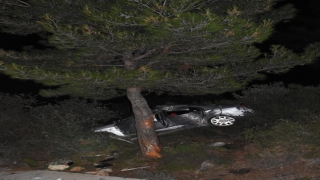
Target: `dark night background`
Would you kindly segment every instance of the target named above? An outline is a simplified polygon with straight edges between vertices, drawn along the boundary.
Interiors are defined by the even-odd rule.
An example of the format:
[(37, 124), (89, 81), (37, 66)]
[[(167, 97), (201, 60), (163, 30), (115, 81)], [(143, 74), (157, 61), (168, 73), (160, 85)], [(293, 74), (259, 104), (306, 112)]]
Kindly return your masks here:
[[(320, 41), (320, 16), (318, 12), (320, 8), (320, 2), (317, 0), (310, 0), (306, 1), (296, 0), (292, 1), (288, 0), (283, 3), (289, 2), (293, 4), (297, 10), (296, 16), (292, 19), (284, 21), (276, 25), (274, 34), (267, 41), (262, 44), (256, 45), (263, 51), (267, 51), (269, 44), (281, 44), (296, 52), (302, 52), (307, 45), (311, 43)], [(300, 84), (304, 86), (317, 86), (320, 82), (320, 71), (320, 61), (318, 60), (314, 62), (315, 63), (295, 67), (286, 73), (278, 74), (266, 74), (266, 78), (262, 80), (256, 80), (249, 83), (248, 87), (254, 84), (267, 84), (281, 81), (287, 84), (293, 83)], [(30, 80), (24, 81), (22, 80), (12, 79), (8, 76), (0, 74), (0, 92), (6, 93), (17, 94), (23, 93), (36, 95), (41, 88), (50, 88), (48, 87), (44, 87), (42, 84), (36, 83)], [(30, 35), (25, 37), (2, 33), (0, 36), (0, 48), (7, 50), (23, 51), (25, 48), (32, 47), (39, 49), (45, 48), (38, 42), (42, 40), (38, 35)], [(227, 93), (221, 98), (226, 98), (230, 97), (231, 93)], [(44, 100), (47, 98), (39, 98)]]

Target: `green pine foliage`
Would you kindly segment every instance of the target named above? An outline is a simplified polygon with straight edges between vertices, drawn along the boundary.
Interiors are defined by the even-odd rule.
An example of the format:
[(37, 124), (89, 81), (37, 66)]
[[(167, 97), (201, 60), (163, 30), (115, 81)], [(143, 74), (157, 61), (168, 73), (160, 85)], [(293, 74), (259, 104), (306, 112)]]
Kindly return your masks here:
[[(77, 0), (73, 1), (65, 0), (31, 0), (26, 2), (22, 1), (10, 1), (0, 2), (3, 8), (0, 14), (0, 19), (3, 25), (0, 31), (9, 33), (23, 35), (37, 33), (48, 39), (44, 43), (48, 48), (44, 50), (33, 49), (23, 52), (0, 52), (0, 70), (14, 78), (32, 79), (50, 86), (59, 86), (60, 88), (50, 91), (42, 91), (42, 95), (51, 96), (69, 94), (76, 96), (104, 99), (122, 95), (126, 87), (140, 87), (147, 91), (155, 91), (170, 92), (180, 94), (196, 94), (219, 93), (236, 90), (244, 87), (247, 82), (260, 77), (259, 72), (282, 72), (294, 66), (311, 62), (320, 55), (317, 44), (307, 47), (306, 52), (298, 55), (283, 47), (276, 45), (272, 46), (270, 52), (264, 53), (253, 45), (264, 42), (272, 33), (274, 25), (281, 20), (291, 18), (295, 12), (291, 5), (278, 6), (275, 10), (276, 0), (264, 0), (260, 1), (246, 0), (211, 0), (207, 1), (199, 0), (154, 1), (136, 0), (99, 1), (85, 0)], [(125, 68), (125, 60), (133, 63), (134, 68), (129, 70)]]
[(286, 86), (282, 83), (276, 83), (269, 85), (256, 85), (243, 91), (242, 95), (235, 95), (237, 101), (245, 102), (250, 106), (254, 107), (254, 113), (246, 117), (246, 119), (243, 123), (245, 127), (242, 133), (244, 139), (261, 145), (265, 147), (271, 147), (280, 145), (283, 147), (297, 147), (301, 145), (310, 145), (318, 147), (320, 146), (319, 133), (320, 122), (319, 109), (320, 107), (318, 102), (320, 101), (319, 86), (315, 87), (309, 86), (303, 87), (300, 85), (290, 84)]
[[(34, 157), (35, 153), (44, 153), (48, 157), (54, 156), (57, 158), (64, 158), (76, 153), (86, 153), (95, 150), (101, 150), (112, 142), (108, 137), (109, 135), (101, 133), (92, 133), (92, 129), (106, 123), (111, 120), (119, 118), (118, 114), (96, 101), (89, 101), (77, 99), (72, 99), (47, 103), (37, 101), (36, 97), (27, 95), (10, 95), (0, 93), (0, 125), (0, 158), (6, 158), (17, 159), (25, 157)], [(86, 147), (80, 142), (88, 141)]]

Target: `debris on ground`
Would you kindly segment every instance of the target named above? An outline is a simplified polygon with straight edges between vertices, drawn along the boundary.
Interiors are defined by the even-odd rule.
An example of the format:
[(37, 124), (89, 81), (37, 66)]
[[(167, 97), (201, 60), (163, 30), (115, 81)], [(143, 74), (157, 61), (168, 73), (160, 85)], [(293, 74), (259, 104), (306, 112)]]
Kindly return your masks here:
[(226, 145), (226, 143), (224, 142), (216, 142), (214, 143), (209, 145), (209, 147), (221, 147)]
[(80, 166), (78, 166), (71, 168), (70, 171), (73, 172), (81, 172), (85, 170), (85, 168)]
[(87, 174), (96, 175), (103, 176), (109, 176), (109, 173), (112, 172), (112, 169), (108, 168), (103, 168), (105, 169), (99, 169), (95, 171), (88, 171), (84, 173)]
[(53, 170), (64, 170), (70, 167), (69, 164), (70, 166), (73, 162), (72, 160), (65, 158), (63, 159), (58, 159), (49, 163), (48, 169)]
[(49, 164), (48, 169), (57, 171), (61, 171), (66, 169), (70, 167), (67, 165), (63, 165), (65, 164), (61, 165), (50, 165)]
[(95, 167), (101, 167), (99, 168), (103, 167), (112, 166), (113, 164), (109, 162), (112, 161), (116, 158), (114, 157), (116, 156), (108, 155), (105, 159), (100, 161), (93, 164)]
[(203, 172), (201, 171), (206, 171), (210, 169), (214, 168), (214, 162), (211, 160), (207, 160), (205, 161), (201, 164), (200, 170), (199, 168), (196, 172), (196, 173)]
[(127, 168), (120, 170), (123, 171), (128, 171), (140, 169), (143, 169), (155, 166), (157, 165), (150, 165), (152, 166), (147, 166), (132, 168)]

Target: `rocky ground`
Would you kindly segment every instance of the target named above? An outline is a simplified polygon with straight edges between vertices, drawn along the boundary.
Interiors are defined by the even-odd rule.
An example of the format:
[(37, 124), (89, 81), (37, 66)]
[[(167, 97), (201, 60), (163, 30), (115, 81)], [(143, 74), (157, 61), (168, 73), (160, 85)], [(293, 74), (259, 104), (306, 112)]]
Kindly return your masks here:
[[(266, 148), (245, 142), (230, 132), (237, 133), (230, 128), (221, 129), (217, 128), (209, 133), (205, 131), (192, 132), (185, 132), (161, 136), (160, 141), (163, 147), (163, 159), (151, 160), (142, 158), (139, 151), (137, 143), (133, 144), (122, 142), (113, 147), (112, 152), (117, 152), (117, 156), (103, 161), (106, 157), (96, 156), (94, 160), (89, 158), (80, 162), (74, 161), (75, 163), (63, 171), (83, 174), (85, 176), (91, 173), (95, 175), (110, 176), (155, 180), (159, 179), (164, 180), (168, 179), (189, 180), (255, 180), (259, 179), (272, 180), (311, 180), (320, 179), (320, 157), (312, 156), (312, 152), (315, 151), (314, 147), (306, 146), (302, 146), (291, 148), (285, 143), (281, 146)], [(30, 167), (27, 162), (22, 162), (5, 159), (2, 159), (0, 163), (2, 170), (6, 169), (17, 170), (29, 170), (46, 169), (44, 165)], [(100, 159), (101, 167), (93, 166), (95, 160), (96, 166)], [(41, 156), (43, 162), (48, 162), (44, 156)]]
[(76, 173), (64, 172), (53, 171), (41, 170), (15, 170), (4, 169), (0, 170), (0, 179), (3, 180), (14, 180), (12, 179), (21, 180), (50, 180), (54, 179), (59, 180), (137, 180), (139, 179), (127, 178), (116, 177), (110, 176), (106, 176), (92, 175)]
[[(303, 155), (310, 150), (309, 147), (300, 147), (301, 149), (296, 149), (293, 151), (289, 151), (285, 147), (279, 146), (272, 148), (262, 148), (252, 144), (247, 144), (238, 140), (233, 141), (230, 139), (220, 139), (216, 142), (226, 142), (226, 145), (219, 147), (212, 147), (208, 146), (204, 149), (198, 149), (206, 154), (206, 158), (194, 158), (192, 154), (186, 155), (183, 157), (176, 157), (171, 159), (172, 162), (168, 161), (163, 164), (145, 169), (144, 171), (150, 171), (154, 173), (153, 175), (159, 173), (159, 169), (164, 166), (169, 166), (176, 163), (175, 161), (183, 161), (182, 158), (192, 158), (188, 161), (190, 169), (184, 169), (180, 170), (177, 168), (169, 173), (173, 179), (198, 180), (255, 180), (259, 179), (272, 180), (278, 180), (282, 179), (287, 180), (313, 180), (320, 179), (320, 158), (316, 157), (308, 158)], [(143, 178), (139, 173), (143, 174), (143, 172), (136, 173), (132, 172), (115, 172), (113, 173), (125, 177), (132, 177)], [(151, 175), (149, 179), (153, 179)]]

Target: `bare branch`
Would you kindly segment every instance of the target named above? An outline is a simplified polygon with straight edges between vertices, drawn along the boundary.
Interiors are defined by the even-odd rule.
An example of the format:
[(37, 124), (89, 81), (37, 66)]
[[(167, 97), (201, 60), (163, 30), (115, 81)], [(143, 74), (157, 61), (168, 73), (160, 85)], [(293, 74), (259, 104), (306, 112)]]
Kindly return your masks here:
[[(16, 6), (27, 7), (31, 7), (31, 5), (23, 1), (19, 0), (16, 2), (18, 2), (16, 5), (16, 3), (12, 3), (6, 2), (6, 4)], [(19, 3), (20, 3), (21, 4), (17, 4)]]
[(144, 54), (133, 59), (135, 62), (135, 60), (139, 60), (149, 56), (155, 52), (159, 50), (157, 49), (153, 49)]
[(163, 16), (162, 12), (157, 11), (153, 9), (146, 4), (136, 1), (134, 2), (136, 2), (140, 5), (144, 6), (145, 7), (155, 13), (160, 15), (162, 18)]
[(23, 1), (19, 0), (17, 1), (20, 2), (22, 4), (24, 4), (24, 7), (30, 7), (30, 4), (27, 3)]

